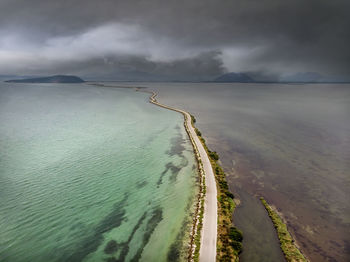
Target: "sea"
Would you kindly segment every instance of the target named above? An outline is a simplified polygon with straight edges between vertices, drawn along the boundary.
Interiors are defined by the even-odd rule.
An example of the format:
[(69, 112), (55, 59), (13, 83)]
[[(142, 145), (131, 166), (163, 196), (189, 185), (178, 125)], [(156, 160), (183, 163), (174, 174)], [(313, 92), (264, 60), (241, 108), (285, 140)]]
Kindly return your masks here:
[(336, 84), (222, 83), (124, 83), (124, 85), (148, 86), (159, 93), (158, 100), (163, 103), (187, 110), (196, 117), (196, 123), (211, 150), (218, 152), (232, 192), (240, 202), (234, 213), (233, 222), (243, 233), (243, 251), (239, 260), (244, 262), (284, 261), (274, 227), (259, 200), (260, 195), (264, 197), (268, 203), (276, 208), (287, 223), (288, 228), (303, 253), (312, 261), (336, 261), (343, 262), (350, 261), (350, 84)]
[(97, 86), (85, 84), (30, 84), (0, 83), (0, 261), (18, 262), (39, 261), (186, 261), (195, 202), (199, 187), (196, 162), (192, 147), (184, 128), (182, 115), (148, 103), (149, 94), (128, 89)]

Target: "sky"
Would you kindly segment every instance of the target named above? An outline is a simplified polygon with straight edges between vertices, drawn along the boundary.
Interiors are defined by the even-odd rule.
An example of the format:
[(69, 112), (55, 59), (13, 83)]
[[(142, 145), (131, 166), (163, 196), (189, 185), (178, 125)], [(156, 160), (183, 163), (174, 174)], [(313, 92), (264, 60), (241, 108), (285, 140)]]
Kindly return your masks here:
[(316, 72), (323, 75), (338, 77), (350, 77), (350, 0), (165, 0), (20, 0), (0, 0), (0, 75), (32, 75), (73, 74), (87, 78), (118, 80), (186, 80), (193, 81), (210, 80), (224, 73), (231, 72), (248, 72), (270, 78), (277, 78), (301, 72)]

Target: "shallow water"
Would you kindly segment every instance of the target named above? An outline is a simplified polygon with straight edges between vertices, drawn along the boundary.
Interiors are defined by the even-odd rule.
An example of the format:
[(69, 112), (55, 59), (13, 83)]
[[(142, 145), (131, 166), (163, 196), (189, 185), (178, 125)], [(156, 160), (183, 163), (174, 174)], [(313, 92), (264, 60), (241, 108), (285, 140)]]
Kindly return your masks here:
[(240, 256), (240, 261), (249, 261), (274, 262), (285, 261), (282, 251), (278, 244), (278, 238), (275, 232), (274, 227), (266, 213), (265, 209), (259, 202), (260, 200), (252, 196), (240, 188), (235, 188), (235, 194), (239, 196), (241, 204), (237, 208), (234, 214), (234, 223), (241, 228), (244, 232), (243, 246), (244, 250)]
[[(277, 84), (226, 84), (202, 83), (136, 83), (140, 86), (149, 86), (159, 91), (159, 100), (164, 103), (182, 108), (194, 114), (197, 119), (197, 125), (206, 139), (210, 148), (218, 152), (228, 177), (229, 183), (235, 194), (242, 199), (242, 206), (237, 208), (234, 220), (237, 226), (244, 231), (246, 237), (242, 261), (259, 261), (266, 256), (266, 247), (255, 243), (269, 242), (269, 248), (278, 258), (278, 243), (271, 235), (271, 225), (265, 218), (261, 219), (261, 207), (255, 196), (260, 195), (264, 196), (270, 204), (275, 205), (287, 221), (289, 228), (303, 251), (312, 261), (350, 261), (350, 198), (349, 194), (350, 182), (350, 84), (315, 84), (299, 85)], [(254, 252), (256, 258), (249, 257), (245, 252)], [(250, 219), (242, 219), (242, 214), (250, 215)]]
[(196, 164), (192, 149), (183, 126), (183, 117), (177, 113), (148, 104), (148, 94), (122, 89), (104, 88), (85, 85), (43, 84), (10, 84), (0, 83), (0, 90), (0, 247), (0, 261), (115, 261), (119, 259), (123, 261), (178, 261), (186, 258), (194, 196), (197, 190)]

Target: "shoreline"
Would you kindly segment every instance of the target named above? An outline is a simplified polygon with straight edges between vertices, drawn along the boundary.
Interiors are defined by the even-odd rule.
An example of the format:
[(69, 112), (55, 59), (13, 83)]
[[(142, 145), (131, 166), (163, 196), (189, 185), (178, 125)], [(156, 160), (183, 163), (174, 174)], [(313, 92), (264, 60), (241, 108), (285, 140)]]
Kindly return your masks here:
[[(215, 177), (209, 157), (204, 147), (193, 126), (192, 117), (188, 112), (159, 103), (156, 99), (157, 93), (143, 89), (142, 92), (146, 92), (151, 94), (149, 101), (153, 104), (163, 108), (181, 113), (184, 117), (184, 122), (185, 128), (193, 145), (195, 154), (199, 165), (198, 165), (201, 176), (204, 178), (200, 180), (206, 183), (201, 183), (201, 191), (199, 201), (197, 204), (197, 210), (203, 214), (197, 212), (197, 221), (194, 221), (194, 226), (192, 232), (192, 236), (189, 259), (190, 261), (196, 258), (203, 262), (216, 261), (217, 237), (217, 224), (218, 218), (217, 195), (217, 189)], [(200, 244), (199, 251), (195, 240), (197, 234), (200, 234)], [(196, 257), (196, 251), (199, 252)], [(142, 91), (137, 89), (137, 91)]]

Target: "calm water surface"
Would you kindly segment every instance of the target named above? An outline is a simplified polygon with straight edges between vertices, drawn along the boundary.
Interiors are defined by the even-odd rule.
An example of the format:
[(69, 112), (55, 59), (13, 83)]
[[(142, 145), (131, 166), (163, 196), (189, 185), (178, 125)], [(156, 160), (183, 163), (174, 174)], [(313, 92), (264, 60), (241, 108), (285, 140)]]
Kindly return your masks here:
[(264, 196), (270, 204), (275, 205), (288, 222), (288, 226), (305, 254), (313, 261), (350, 261), (350, 255), (350, 128), (350, 84), (311, 84), (305, 85), (265, 84), (163, 83), (138, 85), (149, 86), (158, 91), (160, 101), (189, 111), (197, 116), (197, 124), (212, 149), (218, 151), (225, 169), (228, 174), (229, 183), (236, 195), (242, 200), (242, 204), (235, 212), (234, 221), (245, 233), (243, 261), (282, 261), (276, 238), (271, 233), (272, 227), (268, 219), (262, 217), (264, 213), (256, 196)]
[(193, 201), (197, 188), (195, 159), (183, 125), (183, 119), (180, 114), (148, 104), (148, 95), (130, 90), (95, 87), (86, 85), (42, 84), (10, 84), (0, 83), (0, 257), (1, 261), (178, 261), (186, 258)]

